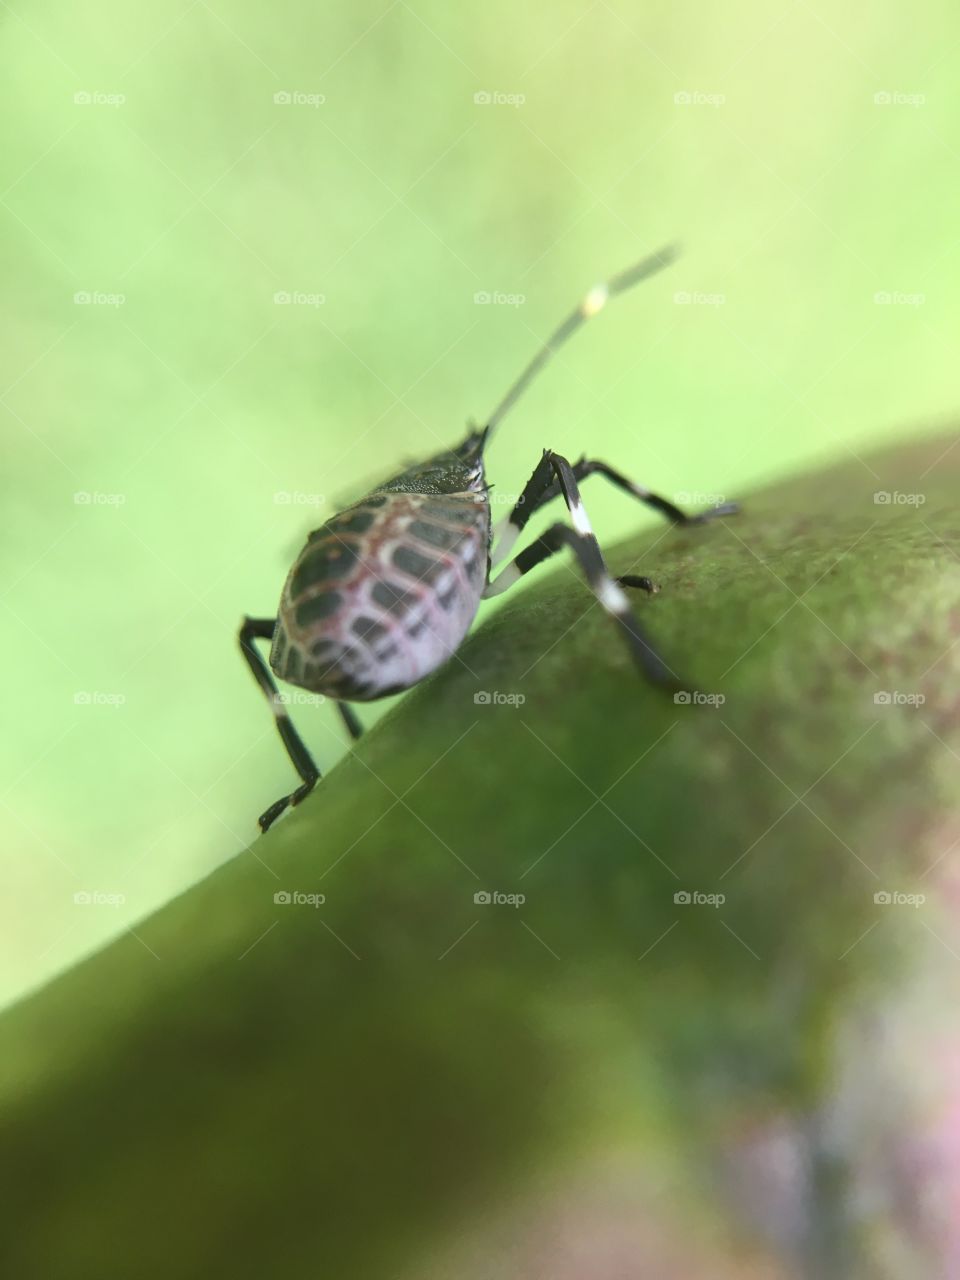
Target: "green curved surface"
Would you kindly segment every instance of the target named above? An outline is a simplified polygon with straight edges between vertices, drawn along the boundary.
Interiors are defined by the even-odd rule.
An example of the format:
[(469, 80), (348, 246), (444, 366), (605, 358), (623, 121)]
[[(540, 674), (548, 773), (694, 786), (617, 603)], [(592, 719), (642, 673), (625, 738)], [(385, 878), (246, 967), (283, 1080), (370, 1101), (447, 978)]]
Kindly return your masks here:
[[(236, 1276), (394, 1277), (484, 1205), (530, 1186), (552, 1161), (570, 1161), (611, 1142), (639, 1145), (683, 1196), (683, 1235), (713, 1239), (720, 1221), (747, 1248), (778, 1250), (711, 1181), (745, 1116), (809, 1116), (836, 1089), (839, 1032), (863, 1006), (894, 1004), (917, 955), (917, 910), (876, 904), (875, 893), (925, 892), (923, 935), (942, 935), (949, 827), (956, 824), (957, 674), (960, 663), (960, 520), (955, 499), (959, 452), (952, 436), (858, 460), (748, 496), (739, 519), (685, 532), (653, 526), (608, 553), (613, 571), (651, 574), (662, 591), (636, 605), (674, 665), (722, 705), (678, 705), (637, 681), (612, 626), (567, 565), (523, 590), (470, 639), (459, 657), (406, 699), (269, 835), (128, 934), (7, 1013), (0, 1024), (0, 1133), (12, 1180), (3, 1202), (0, 1253), (6, 1275), (192, 1277), (225, 1270)], [(856, 1276), (873, 1258), (836, 1196), (814, 1179), (814, 1207), (801, 1253)], [(274, 902), (276, 892), (325, 895), (323, 905)], [(675, 902), (676, 893), (724, 894), (721, 905)], [(923, 504), (873, 501), (876, 491), (923, 495)], [(474, 901), (479, 892), (524, 895), (523, 905)], [(273, 795), (249, 795), (250, 824)], [(477, 703), (478, 690), (511, 698)]]

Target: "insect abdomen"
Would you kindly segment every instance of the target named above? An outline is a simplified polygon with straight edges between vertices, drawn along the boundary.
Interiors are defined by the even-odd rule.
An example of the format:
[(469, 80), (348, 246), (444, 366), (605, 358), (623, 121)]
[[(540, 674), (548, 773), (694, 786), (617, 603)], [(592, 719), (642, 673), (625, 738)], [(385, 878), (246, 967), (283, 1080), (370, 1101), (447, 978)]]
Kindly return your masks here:
[(311, 535), (290, 572), (281, 601), (269, 663), (278, 677), (290, 683), (343, 700), (367, 701), (412, 686), (455, 652), (474, 618), (486, 582), (490, 518), (485, 494), (466, 492), (453, 494), (377, 493), (344, 511)]

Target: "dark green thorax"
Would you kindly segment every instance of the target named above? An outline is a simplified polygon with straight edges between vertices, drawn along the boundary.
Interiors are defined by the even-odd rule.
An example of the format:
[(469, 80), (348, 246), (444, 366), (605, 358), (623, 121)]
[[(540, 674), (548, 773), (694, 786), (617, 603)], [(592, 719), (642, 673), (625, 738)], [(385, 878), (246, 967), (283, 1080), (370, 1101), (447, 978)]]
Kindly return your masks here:
[(407, 468), (376, 487), (372, 492), (414, 493), (443, 495), (470, 491), (483, 494), (487, 492), (483, 454), (487, 433), (486, 429), (472, 430), (460, 445), (432, 456)]

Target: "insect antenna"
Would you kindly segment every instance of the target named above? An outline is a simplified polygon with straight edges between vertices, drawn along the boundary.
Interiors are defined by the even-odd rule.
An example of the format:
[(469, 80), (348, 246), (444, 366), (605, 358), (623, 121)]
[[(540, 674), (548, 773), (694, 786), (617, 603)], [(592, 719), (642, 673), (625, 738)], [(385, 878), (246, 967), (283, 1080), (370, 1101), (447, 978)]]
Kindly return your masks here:
[(547, 340), (512, 386), (488, 419), (485, 428), (486, 440), (514, 405), (544, 366), (578, 329), (601, 310), (608, 300), (627, 290), (673, 262), (678, 255), (679, 247), (671, 244), (591, 289), (576, 308), (559, 326)]

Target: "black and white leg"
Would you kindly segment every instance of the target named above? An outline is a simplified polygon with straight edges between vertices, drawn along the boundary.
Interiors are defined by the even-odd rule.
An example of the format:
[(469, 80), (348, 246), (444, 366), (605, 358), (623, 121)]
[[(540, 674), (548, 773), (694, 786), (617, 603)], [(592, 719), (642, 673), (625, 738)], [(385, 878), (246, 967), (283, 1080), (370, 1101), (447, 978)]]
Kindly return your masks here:
[[(599, 545), (583, 506), (573, 467), (567, 460), (547, 450), (527, 488), (542, 481), (547, 468), (556, 481), (568, 508), (573, 527), (560, 523), (553, 524), (533, 543), (517, 555), (487, 586), (483, 598), (489, 598), (505, 591), (536, 566), (565, 547), (573, 551), (597, 600), (618, 625), (624, 635), (634, 661), (647, 679), (658, 685), (679, 689), (680, 681), (656, 650), (634, 612), (626, 594), (616, 580), (610, 576)], [(627, 584), (653, 589), (649, 579), (627, 578)]]
[[(550, 462), (551, 452), (546, 451), (512, 510), (500, 523), (495, 531), (495, 547), (491, 564), (495, 565), (505, 562), (531, 515), (561, 494), (561, 485)], [(735, 503), (724, 503), (700, 513), (690, 516), (672, 502), (631, 481), (621, 473), (602, 461), (584, 457), (574, 464), (568, 464), (576, 481), (581, 481), (591, 474), (600, 474), (621, 490), (660, 513), (672, 523), (680, 525), (701, 524), (718, 517), (736, 513), (739, 509)]]
[[(289, 757), (302, 781), (302, 785), (288, 795), (280, 798), (263, 813), (258, 820), (261, 829), (264, 833), (287, 807), (300, 803), (312, 790), (320, 776), (317, 766), (289, 718), (286, 705), (264, 658), (254, 644), (255, 639), (272, 640), (277, 620), (244, 617), (238, 636), (241, 651), (270, 706), (280, 735)], [(353, 710), (348, 704), (337, 702), (337, 708), (352, 739), (357, 740), (362, 735), (362, 727)]]

